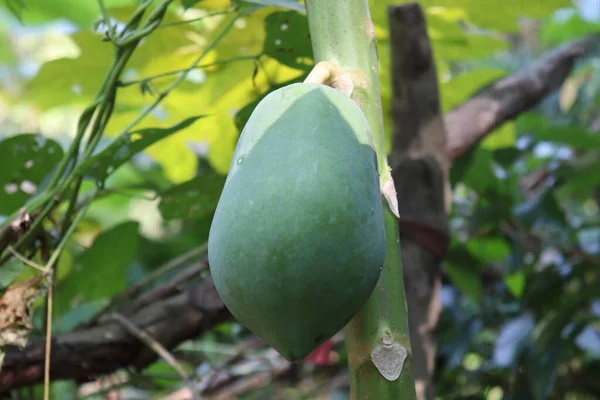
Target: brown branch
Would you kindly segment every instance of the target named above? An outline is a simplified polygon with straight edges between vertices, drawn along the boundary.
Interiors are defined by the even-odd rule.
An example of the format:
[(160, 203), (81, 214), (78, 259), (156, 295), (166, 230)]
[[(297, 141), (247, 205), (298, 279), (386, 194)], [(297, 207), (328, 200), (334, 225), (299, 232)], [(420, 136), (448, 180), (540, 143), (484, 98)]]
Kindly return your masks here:
[(446, 114), (445, 121), (447, 136), (447, 149), (452, 160), (457, 159), (472, 148), (491, 131), (525, 111), (533, 107), (552, 91), (559, 87), (570, 74), (576, 59), (585, 55), (600, 42), (600, 35), (594, 35), (586, 38), (569, 42), (545, 55), (528, 68), (508, 77), (499, 80), (481, 91), (464, 103)]
[[(158, 359), (156, 352), (146, 346), (117, 322), (113, 320), (98, 326), (55, 336), (52, 341), (51, 380), (69, 380), (88, 381), (123, 367), (133, 367), (139, 370)], [(168, 298), (154, 303), (138, 310), (128, 318), (138, 327), (149, 333), (159, 343), (167, 349), (172, 349), (185, 340), (196, 338), (216, 323), (226, 320), (230, 315), (221, 301), (210, 277), (198, 283), (192, 284), (179, 293)], [(30, 343), (23, 349), (6, 349), (6, 354), (0, 374), (0, 394), (14, 389), (43, 382), (44, 358), (45, 347), (43, 338)]]

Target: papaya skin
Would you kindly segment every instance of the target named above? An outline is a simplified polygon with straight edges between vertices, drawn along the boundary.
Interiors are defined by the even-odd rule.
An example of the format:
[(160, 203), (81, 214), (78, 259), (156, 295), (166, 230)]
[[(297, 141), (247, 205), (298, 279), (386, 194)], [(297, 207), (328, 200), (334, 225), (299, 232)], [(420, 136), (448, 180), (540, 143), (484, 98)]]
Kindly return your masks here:
[(328, 86), (314, 83), (297, 83), (271, 92), (257, 105), (240, 136), (224, 188), (212, 221), (208, 246), (209, 263), (215, 286), (225, 305), (237, 320), (291, 361), (301, 360), (326, 340), (342, 329), (366, 302), (375, 288), (385, 259), (385, 228), (376, 157), (369, 125), (361, 110), (348, 96)]

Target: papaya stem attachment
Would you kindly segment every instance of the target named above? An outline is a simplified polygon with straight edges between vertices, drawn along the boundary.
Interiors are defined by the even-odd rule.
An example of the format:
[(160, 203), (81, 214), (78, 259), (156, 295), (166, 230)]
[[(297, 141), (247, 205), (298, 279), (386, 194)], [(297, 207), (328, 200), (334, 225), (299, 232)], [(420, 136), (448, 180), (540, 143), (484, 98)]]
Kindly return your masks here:
[(352, 79), (348, 74), (344, 73), (340, 66), (338, 64), (328, 61), (321, 61), (316, 64), (304, 81), (304, 83), (314, 83), (325, 84), (335, 89), (340, 91), (349, 97), (352, 95), (354, 88), (354, 83)]

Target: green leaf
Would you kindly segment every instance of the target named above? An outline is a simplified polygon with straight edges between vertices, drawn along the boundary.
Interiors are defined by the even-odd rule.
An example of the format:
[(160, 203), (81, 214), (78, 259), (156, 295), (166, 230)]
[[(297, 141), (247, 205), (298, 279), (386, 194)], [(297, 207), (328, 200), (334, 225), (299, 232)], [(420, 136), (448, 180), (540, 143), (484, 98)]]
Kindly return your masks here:
[(516, 272), (509, 274), (505, 275), (504, 280), (505, 283), (510, 292), (517, 298), (520, 298), (523, 293), (525, 286), (525, 277), (524, 273), (520, 272)]
[(507, 122), (497, 128), (489, 134), (481, 141), (480, 146), (485, 149), (494, 150), (505, 148), (514, 148), (516, 143), (516, 133), (515, 124), (512, 122)]
[[(90, 103), (96, 95), (103, 78), (107, 72), (114, 57), (114, 49), (111, 43), (101, 41), (101, 35), (86, 31), (79, 31), (70, 36), (73, 42), (80, 49), (80, 54), (75, 58), (62, 58), (49, 61), (43, 64), (34, 78), (27, 83), (23, 98), (45, 109), (72, 104)], [(137, 77), (135, 73), (155, 63), (161, 65), (165, 59), (169, 59), (175, 55), (187, 59), (196, 55), (183, 57), (177, 53), (182, 47), (196, 45), (190, 37), (190, 28), (185, 25), (172, 26), (157, 31), (145, 38), (142, 45), (138, 46), (127, 65), (125, 74), (133, 75), (130, 79)], [(148, 102), (135, 86), (119, 88), (118, 101), (115, 108), (116, 112), (133, 107), (138, 110)], [(110, 11), (113, 17), (121, 22), (126, 21), (133, 11), (133, 7), (125, 7)], [(168, 14), (172, 19), (179, 20), (172, 15)], [(169, 83), (174, 78), (170, 76)]]
[(11, 258), (4, 264), (0, 268), (0, 293), (2, 291), (13, 283), (14, 279), (22, 273), (24, 268), (24, 264), (20, 261), (15, 258)]
[(127, 269), (134, 260), (136, 256), (140, 239), (138, 222), (127, 221), (99, 234), (95, 239), (90, 248), (77, 257), (74, 269), (61, 284), (56, 292), (58, 313), (62, 315), (83, 303), (105, 299), (113, 296), (126, 288)]
[(559, 45), (568, 41), (583, 37), (592, 34), (600, 32), (600, 23), (588, 21), (582, 18), (580, 13), (574, 8), (564, 9), (558, 10), (542, 24), (540, 33), (542, 41), (549, 45)]
[(7, 65), (7, 64), (14, 65), (17, 61), (17, 57), (15, 54), (11, 37), (7, 32), (0, 31), (0, 63)]
[(109, 298), (103, 298), (83, 303), (77, 306), (68, 311), (55, 321), (53, 323), (53, 329), (59, 332), (66, 332), (70, 331), (82, 323), (90, 319), (106, 306), (109, 302)]
[(481, 301), (483, 289), (481, 281), (478, 272), (474, 271), (468, 267), (445, 262), (444, 269), (458, 289), (473, 300), (478, 303)]
[(435, 56), (445, 60), (452, 61), (481, 58), (506, 49), (509, 46), (507, 41), (498, 37), (494, 37), (477, 33), (468, 32), (463, 29), (452, 9), (445, 9), (437, 8), (434, 13), (431, 9), (427, 18), (427, 28)]
[(524, 224), (529, 227), (530, 227), (537, 222), (544, 220), (549, 220), (559, 225), (563, 226), (567, 225), (564, 212), (556, 200), (554, 191), (547, 189), (540, 193), (534, 195), (524, 202), (515, 206), (513, 211), (515, 216)]
[(191, 180), (168, 189), (160, 194), (161, 200), (158, 207), (164, 219), (168, 220), (173, 219), (186, 219), (201, 218), (211, 214), (215, 210), (225, 182), (226, 177), (222, 175), (212, 172), (207, 175), (199, 176)]
[(476, 302), (478, 303), (481, 301), (483, 290), (480, 274), (481, 262), (471, 254), (467, 248), (460, 244), (451, 247), (448, 253), (443, 267), (456, 287)]
[(24, 9), (26, 8), (26, 4), (24, 0), (4, 0), (4, 7), (8, 9), (11, 14), (20, 21), (22, 22), (22, 18)]
[(162, 139), (179, 131), (188, 127), (196, 121), (205, 116), (194, 116), (168, 128), (148, 128), (129, 133), (116, 139), (108, 146), (99, 153), (89, 158), (80, 166), (80, 170), (86, 177), (95, 179), (102, 182), (118, 168), (148, 147)]
[(460, 158), (451, 171), (451, 174), (453, 182), (460, 181), (471, 188), (479, 192), (483, 192), (496, 186), (498, 178), (495, 175), (493, 169), (493, 161), (492, 152), (478, 147), (477, 147), (464, 156)]
[(518, 129), (525, 134), (532, 134), (537, 140), (559, 143), (578, 149), (586, 150), (595, 149), (600, 149), (600, 134), (590, 132), (586, 129), (578, 126), (570, 125), (554, 125), (542, 116), (532, 113), (527, 113), (520, 117), (517, 122)]
[(181, 3), (184, 8), (185, 9), (190, 8), (201, 2), (203, 0), (181, 0)]
[(540, 18), (545, 17), (550, 13), (557, 9), (573, 5), (569, 0), (548, 0), (537, 2), (517, 0), (505, 0), (500, 4), (491, 4), (484, 1), (476, 0), (423, 0), (419, 2), (429, 12), (438, 12), (439, 9), (444, 10), (451, 10), (454, 15), (459, 16), (464, 22), (471, 23), (487, 30), (495, 30), (501, 32), (516, 32), (520, 29), (518, 23), (520, 18), (526, 17), (531, 18)]
[(492, 238), (473, 238), (467, 242), (467, 249), (477, 258), (483, 262), (486, 263), (496, 262), (504, 260), (510, 253), (511, 249), (507, 242), (504, 239), (491, 237)]
[[(600, 159), (600, 153), (593, 157), (582, 156), (573, 164), (559, 170), (556, 175), (563, 183), (558, 190), (561, 197), (570, 197), (576, 200), (584, 200), (593, 196), (598, 185), (600, 185)], [(580, 162), (587, 158), (585, 163)], [(591, 156), (593, 154), (587, 153)]]
[(481, 90), (485, 86), (505, 76), (508, 71), (503, 69), (490, 67), (488, 68), (478, 68), (454, 77), (446, 83), (442, 83), (441, 90), (444, 95), (442, 98), (443, 111), (446, 112), (456, 107)]
[(8, 215), (20, 207), (37, 192), (38, 187), (62, 158), (63, 151), (60, 145), (54, 141), (37, 134), (19, 134), (0, 141), (0, 188), (0, 215)]
[(506, 169), (508, 169), (518, 160), (521, 155), (521, 151), (513, 147), (511, 148), (501, 148), (494, 151), (493, 154), (494, 161)]
[[(16, 16), (26, 24), (37, 24), (58, 19), (66, 19), (86, 29), (90, 28), (100, 14), (100, 9), (97, 1), (65, 0), (8, 0), (8, 2), (0, 2), (1, 5), (7, 8), (12, 12), (16, 12)], [(107, 7), (135, 4), (137, 0), (103, 0)]]
[(306, 12), (305, 6), (301, 3), (297, 1), (293, 0), (244, 0), (244, 2), (249, 3), (257, 4), (267, 6), (271, 6), (284, 8), (295, 11), (300, 12)]
[(264, 41), (263, 52), (267, 55), (276, 59), (281, 63), (292, 67), (306, 70), (311, 68), (313, 64), (313, 55), (312, 46), (308, 29), (308, 21), (306, 17), (295, 12), (276, 12), (269, 15), (265, 21), (266, 36)]

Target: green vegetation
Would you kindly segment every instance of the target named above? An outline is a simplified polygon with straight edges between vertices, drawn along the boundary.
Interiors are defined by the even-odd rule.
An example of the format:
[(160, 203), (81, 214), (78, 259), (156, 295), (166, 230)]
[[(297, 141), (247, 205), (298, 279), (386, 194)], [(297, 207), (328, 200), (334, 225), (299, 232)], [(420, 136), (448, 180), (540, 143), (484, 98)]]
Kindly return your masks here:
[[(304, 363), (290, 364), (228, 313), (215, 291), (207, 259), (208, 238), (219, 200), (229, 189), (225, 184), (243, 128), (269, 94), (305, 80), (316, 61), (327, 60), (338, 50), (351, 59), (361, 48), (314, 44), (331, 42), (301, 2), (289, 0), (0, 0), (0, 360), (0, 393), (19, 398), (44, 398), (44, 343), (50, 330), (52, 346), (50, 370), (55, 378), (49, 387), (51, 399), (100, 398), (110, 389), (128, 397), (161, 398), (196, 386), (202, 396), (230, 395), (241, 399), (347, 399), (361, 377), (347, 371), (358, 344), (367, 342), (369, 354), (378, 333), (364, 328), (388, 324), (404, 338), (393, 338), (406, 347), (405, 317), (401, 312), (375, 321), (358, 319), (325, 344)], [(452, 190), (450, 246), (441, 265), (440, 318), (436, 331), (435, 388), (438, 399), (594, 399), (600, 391), (600, 297), (599, 292), (600, 194), (600, 50), (597, 43), (584, 50), (577, 46), (559, 63), (563, 78), (549, 82), (539, 77), (523, 89), (544, 88), (541, 102), (524, 99), (513, 117), (493, 129), (453, 161), (449, 177)], [(459, 106), (483, 89), (503, 89), (495, 81), (518, 74), (535, 76), (534, 64), (557, 47), (600, 32), (598, 0), (502, 1), (421, 0), (436, 65), (443, 112), (457, 118)], [(377, 48), (379, 82), (361, 93), (381, 107), (363, 111), (374, 137), (378, 169), (385, 176), (384, 149), (391, 149), (390, 43), (386, 7), (402, 2), (368, 1)], [(402, 311), (393, 301), (403, 302), (401, 293), (377, 292), (358, 315), (379, 315), (379, 307)], [(329, 321), (312, 321), (328, 331), (310, 331), (298, 339), (296, 358), (311, 350), (302, 340), (332, 333), (348, 318), (341, 312)], [(398, 260), (395, 217), (383, 202), (387, 260)], [(336, 141), (335, 156), (341, 158), (344, 147), (364, 158), (365, 179), (352, 180), (351, 188), (371, 185), (372, 156), (360, 146), (341, 146)], [(461, 129), (448, 129), (449, 147), (461, 140), (461, 131), (481, 125), (479, 119), (458, 119)], [(286, 158), (285, 176), (301, 177), (308, 165)], [(385, 284), (401, 288), (402, 277), (384, 268), (380, 276)], [(320, 260), (327, 265), (349, 247), (341, 244)], [(226, 237), (240, 246), (255, 246), (260, 238)], [(351, 277), (343, 274), (328, 282), (341, 290)], [(327, 303), (324, 293), (309, 306), (323, 308)], [(375, 261), (382, 249), (370, 248), (373, 254), (359, 253)], [(511, 91), (493, 105), (499, 112)], [(306, 138), (299, 124), (290, 132)], [(343, 312), (359, 307), (359, 297)], [(245, 160), (230, 181), (241, 175)], [(410, 371), (410, 353), (403, 367)], [(349, 170), (336, 164), (346, 178)], [(356, 262), (357, 272), (368, 266)], [(309, 313), (304, 303), (297, 311)]]

